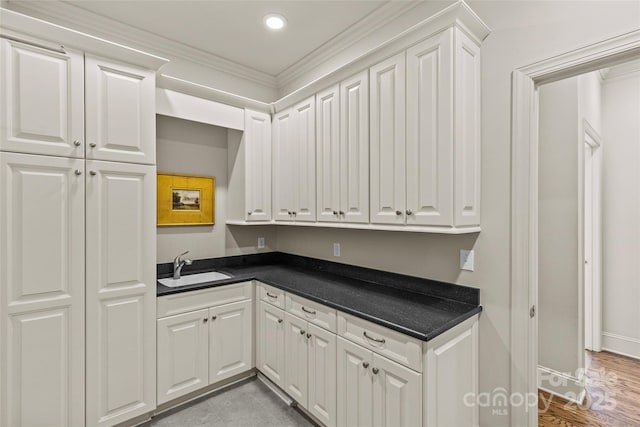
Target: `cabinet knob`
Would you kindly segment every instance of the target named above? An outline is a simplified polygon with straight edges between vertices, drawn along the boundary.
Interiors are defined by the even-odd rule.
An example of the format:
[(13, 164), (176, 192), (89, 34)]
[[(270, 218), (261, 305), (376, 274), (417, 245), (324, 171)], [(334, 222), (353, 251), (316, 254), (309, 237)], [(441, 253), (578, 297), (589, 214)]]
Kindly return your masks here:
[(78, 169), (77, 168), (74, 172), (74, 173), (76, 176), (80, 176), (82, 173), (82, 171)]
[(94, 148), (98, 145), (97, 144), (93, 142), (88, 145), (92, 148)]
[(204, 323), (208, 322), (208, 318), (205, 317), (203, 320)]
[(291, 211), (287, 211), (288, 215), (292, 215), (294, 213)]
[(365, 361), (363, 361), (362, 365), (365, 369), (369, 367), (369, 362)]
[(82, 143), (78, 140), (74, 140), (73, 143), (76, 147), (79, 147), (81, 144)]
[(307, 333), (306, 336), (308, 338), (309, 338), (313, 335), (311, 333)]
[(403, 214), (402, 213), (400, 210), (396, 210), (395, 213), (398, 217), (399, 216)]
[(214, 321), (217, 319), (217, 315), (216, 317), (215, 315), (211, 317), (211, 320)]
[(296, 211), (292, 211), (292, 215), (295, 216), (297, 215), (297, 212)]
[(247, 214), (248, 216), (252, 215), (252, 212), (249, 211)]
[(344, 211), (339, 211), (340, 216), (341, 215), (344, 215), (345, 214)]
[(300, 332), (301, 335), (304, 335), (305, 333), (304, 329), (303, 331), (302, 329)]
[(91, 176), (94, 176), (98, 173), (95, 171), (91, 170), (90, 173)]
[(278, 319), (278, 322), (279, 324), (283, 322), (283, 319)]
[(410, 210), (407, 210), (406, 213), (409, 217), (411, 215), (414, 213)]
[(379, 370), (379, 369), (374, 367), (375, 368), (372, 368), (373, 375), (374, 374), (378, 374)]
[(335, 211), (334, 209), (333, 214), (334, 215), (338, 215), (338, 211)]

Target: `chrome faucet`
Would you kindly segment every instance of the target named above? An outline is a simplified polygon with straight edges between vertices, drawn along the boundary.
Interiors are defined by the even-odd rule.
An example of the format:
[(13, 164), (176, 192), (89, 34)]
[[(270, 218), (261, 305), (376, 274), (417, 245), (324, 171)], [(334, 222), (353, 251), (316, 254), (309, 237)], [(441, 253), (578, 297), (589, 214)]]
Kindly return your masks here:
[(180, 258), (190, 252), (188, 251), (185, 252), (175, 257), (173, 263), (173, 279), (175, 280), (180, 279), (181, 269), (182, 269), (184, 265), (191, 265), (193, 261), (187, 258), (184, 259), (184, 260)]

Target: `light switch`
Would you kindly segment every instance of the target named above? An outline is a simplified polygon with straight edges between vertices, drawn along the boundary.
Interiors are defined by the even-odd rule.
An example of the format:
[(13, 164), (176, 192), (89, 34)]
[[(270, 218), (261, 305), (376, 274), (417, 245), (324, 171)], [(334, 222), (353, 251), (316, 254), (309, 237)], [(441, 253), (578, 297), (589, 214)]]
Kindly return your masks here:
[(265, 247), (265, 241), (264, 237), (258, 237), (258, 249), (261, 249)]
[(474, 251), (472, 250), (460, 250), (460, 270), (474, 271)]
[(334, 243), (333, 246), (333, 255), (336, 257), (340, 257), (340, 253), (341, 249), (340, 247), (340, 243)]

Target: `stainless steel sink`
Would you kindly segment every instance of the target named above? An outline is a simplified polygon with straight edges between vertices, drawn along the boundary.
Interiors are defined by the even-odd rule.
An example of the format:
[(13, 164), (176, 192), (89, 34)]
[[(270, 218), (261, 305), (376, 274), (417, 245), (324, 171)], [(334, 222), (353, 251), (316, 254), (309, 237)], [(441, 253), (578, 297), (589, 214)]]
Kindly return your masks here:
[(183, 276), (178, 279), (168, 278), (157, 280), (163, 285), (169, 287), (176, 287), (212, 282), (231, 278), (231, 276), (226, 274), (215, 271), (210, 272), (188, 275)]

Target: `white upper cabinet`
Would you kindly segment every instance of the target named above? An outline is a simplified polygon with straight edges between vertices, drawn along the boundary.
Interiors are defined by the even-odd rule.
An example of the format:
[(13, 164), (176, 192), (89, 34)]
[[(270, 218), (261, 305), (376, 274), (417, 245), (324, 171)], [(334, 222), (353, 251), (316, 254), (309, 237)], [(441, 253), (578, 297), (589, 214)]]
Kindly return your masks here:
[(293, 216), (296, 221), (316, 221), (316, 142), (314, 97), (310, 97), (297, 105), (292, 109), (293, 122), (295, 123), (291, 151), (290, 155), (293, 163), (295, 163), (297, 172), (294, 183), (295, 207)]
[(403, 224), (405, 220), (406, 181), (405, 162), (406, 149), (405, 130), (405, 53), (403, 52), (377, 64), (370, 68), (370, 119), (371, 201), (371, 222), (379, 224)]
[(454, 194), (455, 226), (471, 226), (480, 224), (481, 160), (481, 121), (480, 78), (481, 74), (480, 63), (480, 47), (460, 30), (455, 28), (455, 98), (454, 102), (455, 108), (454, 120), (455, 138), (455, 181)]
[(406, 224), (423, 225), (451, 225), (453, 220), (453, 118), (451, 113), (453, 102), (453, 29), (449, 29), (436, 36), (422, 42), (407, 50), (407, 117), (406, 190)]
[(0, 94), (0, 150), (7, 151), (79, 158), (84, 158), (84, 91), (83, 58), (82, 54), (68, 49), (58, 52), (2, 38), (0, 42), (1, 51)]
[(340, 213), (343, 221), (357, 223), (369, 223), (369, 84), (368, 73), (365, 71), (341, 82), (340, 87), (340, 165), (339, 169), (340, 179)]
[(227, 212), (229, 221), (268, 221), (272, 219), (272, 161), (271, 157), (272, 145), (272, 132), (271, 115), (264, 113), (245, 109), (245, 127), (244, 132), (228, 130), (228, 191)]
[(314, 96), (298, 104), (275, 115), (273, 127), (273, 167), (274, 185), (273, 189), (274, 209), (274, 219), (284, 221), (316, 221), (316, 156), (315, 113)]
[(155, 164), (155, 72), (122, 64), (85, 54), (86, 110), (86, 155), (89, 159), (148, 164)]
[(325, 222), (340, 222), (340, 140), (339, 87), (336, 85), (318, 93), (316, 97), (316, 124), (317, 146), (317, 194), (318, 220)]
[(292, 109), (290, 108), (275, 115), (273, 125), (273, 195), (274, 219), (279, 220), (290, 221), (294, 219), (293, 213), (295, 209), (295, 198), (294, 189), (296, 185), (295, 179), (299, 165), (293, 161), (296, 154), (293, 141), (294, 135), (294, 125), (292, 115)]

